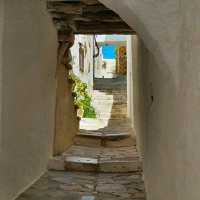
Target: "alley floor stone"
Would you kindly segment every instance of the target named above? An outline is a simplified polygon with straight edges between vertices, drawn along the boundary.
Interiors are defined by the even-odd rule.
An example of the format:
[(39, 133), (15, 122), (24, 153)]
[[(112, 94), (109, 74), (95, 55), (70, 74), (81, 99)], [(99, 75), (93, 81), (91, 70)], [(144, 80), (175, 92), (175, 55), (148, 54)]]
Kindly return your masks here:
[(20, 196), (17, 200), (145, 200), (144, 183), (143, 183), (141, 174), (129, 173), (90, 173), (72, 172), (68, 172), (48, 171), (45, 175), (40, 178), (33, 186)]
[[(83, 119), (82, 124), (85, 129), (81, 129), (73, 139), (73, 144), (60, 155), (50, 159), (48, 167), (49, 170), (30, 188), (16, 200), (145, 200), (145, 192), (144, 183), (142, 177), (142, 166), (137, 149), (135, 135), (128, 119), (124, 119), (124, 112), (122, 115), (116, 112), (118, 119), (109, 118), (105, 120), (95, 119)], [(106, 102), (103, 112), (107, 111), (110, 112), (111, 110), (106, 107), (108, 105), (113, 108), (111, 112), (114, 112), (120, 108), (120, 106), (126, 110), (126, 98), (124, 90), (109, 90), (109, 95), (117, 96), (113, 102), (113, 105), (110, 104), (110, 96), (107, 95), (108, 91), (103, 95), (96, 90), (94, 96), (97, 103), (95, 108), (99, 107), (99, 112), (102, 113), (102, 102)], [(104, 87), (104, 83), (102, 83), (98, 87)]]
[[(135, 145), (124, 147), (102, 147), (104, 146), (96, 147), (91, 147), (79, 145), (73, 145), (65, 152), (64, 152), (60, 159), (54, 158), (49, 162), (49, 169), (54, 170), (61, 170), (87, 172), (105, 172), (110, 173), (115, 172), (113, 173), (132, 172), (141, 172), (142, 168), (138, 153)], [(117, 142), (121, 144), (121, 140)]]

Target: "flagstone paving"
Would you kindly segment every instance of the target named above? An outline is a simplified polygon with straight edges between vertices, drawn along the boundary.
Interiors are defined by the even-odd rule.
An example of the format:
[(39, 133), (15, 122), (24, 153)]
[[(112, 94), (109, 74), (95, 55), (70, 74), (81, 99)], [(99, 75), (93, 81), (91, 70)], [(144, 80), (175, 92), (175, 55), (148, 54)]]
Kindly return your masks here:
[(38, 181), (28, 190), (16, 200), (145, 200), (144, 188), (144, 184), (141, 177), (141, 173), (98, 173), (93, 173), (67, 172), (48, 171), (42, 178)]
[[(145, 192), (144, 183), (142, 177), (142, 168), (136, 146), (136, 142), (133, 131), (128, 120), (123, 118), (126, 116), (126, 95), (124, 95), (124, 87), (123, 90), (118, 91), (114, 90), (104, 91), (95, 91), (94, 99), (98, 108), (99, 115), (99, 119), (94, 120), (88, 119), (83, 119), (81, 122), (80, 127), (86, 130), (81, 130), (74, 139), (74, 144), (65, 152), (61, 155), (50, 159), (48, 167), (49, 170), (34, 184), (16, 200), (145, 200)], [(98, 86), (99, 88), (104, 87), (104, 83), (99, 81)], [(107, 115), (103, 116), (108, 111), (112, 110), (112, 115), (108, 116)], [(121, 83), (116, 86), (121, 88), (121, 87)], [(119, 109), (120, 105), (123, 106), (121, 110)], [(118, 110), (123, 113), (118, 114)], [(108, 109), (109, 105), (112, 109)]]

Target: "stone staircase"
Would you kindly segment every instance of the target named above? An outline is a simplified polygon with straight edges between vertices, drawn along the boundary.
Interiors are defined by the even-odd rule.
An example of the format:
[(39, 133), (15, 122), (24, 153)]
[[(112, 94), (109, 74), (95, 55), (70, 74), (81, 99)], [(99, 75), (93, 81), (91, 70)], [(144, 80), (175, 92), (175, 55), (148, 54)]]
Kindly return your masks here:
[(141, 173), (141, 166), (139, 161), (139, 157), (137, 152), (135, 144), (135, 140), (127, 132), (115, 134), (113, 133), (103, 134), (100, 132), (81, 132), (74, 138), (74, 144), (65, 152), (61, 156), (52, 158), (49, 163), (49, 169), (52, 170), (70, 171), (89, 172), (98, 172), (115, 173), (134, 172)]
[(127, 76), (121, 75), (115, 78), (95, 78), (94, 81), (94, 88), (97, 90), (108, 90), (113, 89), (111, 90), (115, 89), (113, 90), (118, 89), (118, 90), (122, 89), (125, 89), (127, 84), (127, 80), (126, 77)]
[(95, 79), (94, 84), (94, 89), (92, 95), (92, 103), (97, 115), (97, 119), (81, 119), (80, 124), (80, 129), (91, 130), (96, 130), (110, 126), (114, 124), (118, 124), (120, 123), (122, 127), (124, 123), (127, 128), (127, 94), (126, 83), (126, 79), (124, 76), (122, 77), (110, 79)]
[(100, 87), (100, 83), (98, 83), (98, 90), (95, 89), (93, 93), (93, 105), (97, 113), (97, 119), (83, 119), (84, 121), (79, 132), (74, 139), (73, 145), (59, 157), (54, 158), (50, 161), (49, 168), (56, 170), (74, 171), (85, 172), (95, 172), (102, 173), (100, 172), (113, 173), (135, 172), (137, 173), (141, 172), (141, 167), (138, 154), (136, 148), (136, 143), (133, 132), (129, 122), (126, 117), (127, 111), (127, 101), (126, 88), (122, 88), (118, 81), (112, 89), (105, 89), (104, 85), (105, 83), (101, 82), (101, 90)]
[[(126, 118), (120, 116), (118, 119), (112, 118), (108, 118), (107, 124), (105, 118), (101, 119), (92, 119), (89, 121), (85, 120), (85, 127), (91, 128), (93, 124), (93, 129), (98, 128), (97, 130), (79, 130), (73, 142), (73, 145), (69, 148), (61, 155), (50, 159), (47, 172), (28, 190), (19, 197), (18, 200), (30, 200), (41, 199), (45, 200), (53, 199), (58, 200), (62, 199), (71, 200), (130, 200), (145, 200), (145, 192), (144, 183), (142, 177), (142, 169), (138, 153), (137, 151), (135, 138), (129, 122)], [(124, 96), (123, 95), (118, 99), (123, 100)], [(101, 99), (99, 94), (97, 98)]]
[(92, 95), (93, 105), (95, 108), (97, 114), (97, 118), (102, 120), (115, 119), (125, 119), (127, 116), (127, 97), (126, 90), (112, 90), (114, 91), (106, 90), (94, 90)]

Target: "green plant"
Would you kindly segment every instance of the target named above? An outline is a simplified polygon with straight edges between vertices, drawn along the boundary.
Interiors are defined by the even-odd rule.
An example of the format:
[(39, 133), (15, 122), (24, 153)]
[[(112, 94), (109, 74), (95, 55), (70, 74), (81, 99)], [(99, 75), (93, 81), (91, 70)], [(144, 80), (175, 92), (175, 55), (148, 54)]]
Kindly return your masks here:
[(88, 88), (87, 84), (81, 81), (75, 74), (71, 73), (69, 76), (69, 80), (70, 80), (73, 82), (72, 87), (72, 91), (74, 95), (74, 105), (82, 112), (79, 112), (84, 114), (80, 117), (89, 118), (96, 118), (96, 113), (94, 108), (91, 103), (92, 103), (92, 99), (88, 92)]

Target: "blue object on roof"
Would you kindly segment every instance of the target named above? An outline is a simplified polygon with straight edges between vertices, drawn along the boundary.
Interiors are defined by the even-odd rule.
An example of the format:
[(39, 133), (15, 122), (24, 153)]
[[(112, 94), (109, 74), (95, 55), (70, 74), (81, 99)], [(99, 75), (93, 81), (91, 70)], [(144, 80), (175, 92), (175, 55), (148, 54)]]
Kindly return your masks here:
[(110, 45), (103, 45), (102, 48), (103, 59), (115, 59), (116, 57), (115, 51), (116, 51), (117, 46), (116, 45), (112, 45), (108, 44)]

